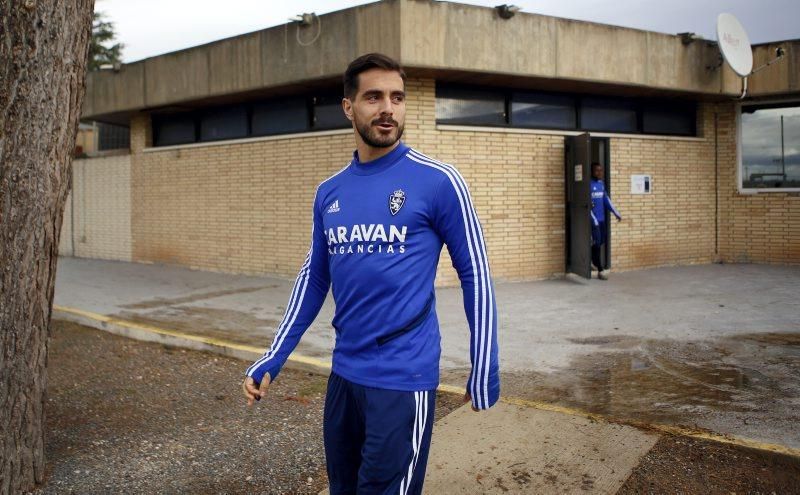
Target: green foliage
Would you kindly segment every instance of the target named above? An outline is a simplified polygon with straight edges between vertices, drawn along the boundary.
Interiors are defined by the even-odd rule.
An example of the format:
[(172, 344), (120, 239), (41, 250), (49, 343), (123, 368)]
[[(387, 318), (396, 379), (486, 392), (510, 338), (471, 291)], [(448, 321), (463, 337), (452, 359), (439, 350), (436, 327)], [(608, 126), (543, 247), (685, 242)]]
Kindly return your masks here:
[(101, 66), (109, 64), (121, 63), (121, 52), (124, 47), (122, 43), (116, 43), (112, 44), (116, 37), (113, 23), (105, 20), (105, 15), (101, 12), (94, 12), (93, 15), (91, 44), (89, 53), (88, 70), (98, 70)]

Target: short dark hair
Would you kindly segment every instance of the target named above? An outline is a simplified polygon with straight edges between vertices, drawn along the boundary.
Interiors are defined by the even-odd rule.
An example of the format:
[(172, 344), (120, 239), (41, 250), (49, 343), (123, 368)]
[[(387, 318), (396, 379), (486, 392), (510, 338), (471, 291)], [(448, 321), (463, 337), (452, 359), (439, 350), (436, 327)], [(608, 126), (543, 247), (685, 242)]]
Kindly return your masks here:
[(398, 72), (405, 85), (406, 75), (403, 69), (397, 61), (381, 53), (370, 53), (361, 56), (352, 61), (348, 66), (343, 77), (344, 97), (349, 98), (353, 98), (359, 90), (359, 74), (374, 68)]
[(592, 168), (601, 166), (601, 164), (599, 162), (595, 161), (593, 162), (592, 162), (590, 166), (592, 167)]

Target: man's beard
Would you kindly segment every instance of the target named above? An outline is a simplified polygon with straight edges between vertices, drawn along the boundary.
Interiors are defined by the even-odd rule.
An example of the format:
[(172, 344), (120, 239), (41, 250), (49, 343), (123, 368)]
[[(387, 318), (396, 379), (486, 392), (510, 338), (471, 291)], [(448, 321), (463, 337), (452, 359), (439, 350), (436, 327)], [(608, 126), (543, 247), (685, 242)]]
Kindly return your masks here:
[[(402, 136), (405, 127), (401, 125), (396, 121), (391, 118), (382, 118), (373, 120), (368, 124), (363, 125), (356, 121), (356, 128), (363, 141), (368, 145), (377, 148), (385, 148), (390, 147), (396, 143)], [(387, 122), (393, 124), (396, 130), (396, 134), (391, 133), (383, 134), (372, 126)]]

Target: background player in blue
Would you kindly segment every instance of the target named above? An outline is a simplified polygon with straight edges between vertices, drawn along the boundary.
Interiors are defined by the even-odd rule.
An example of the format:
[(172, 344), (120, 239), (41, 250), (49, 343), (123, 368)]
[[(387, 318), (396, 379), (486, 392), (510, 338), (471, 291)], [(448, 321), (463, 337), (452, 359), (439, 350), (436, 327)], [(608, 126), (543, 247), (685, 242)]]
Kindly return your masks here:
[(592, 179), (591, 182), (591, 189), (592, 207), (591, 211), (592, 223), (592, 242), (591, 253), (592, 263), (598, 268), (598, 278), (602, 280), (607, 280), (607, 276), (601, 254), (602, 247), (607, 241), (606, 212), (609, 211), (616, 217), (618, 221), (622, 220), (620, 215), (614, 206), (608, 194), (606, 193), (604, 183), (604, 167), (595, 161), (591, 166)]
[(440, 333), (435, 306), (434, 280), (441, 249), (445, 243), (461, 282), (470, 334), (471, 371), (464, 396), (476, 411), (489, 408), (500, 398), (496, 305), (483, 233), (464, 179), (454, 167), (428, 157), (401, 143), (405, 117), (405, 75), (398, 63), (381, 54), (367, 54), (353, 61), (345, 71), (343, 109), (352, 124), (357, 148), (349, 165), (319, 185), (314, 199), (311, 247), (297, 278), (286, 311), (268, 351), (248, 369), (242, 386), (249, 405), (261, 398), (320, 309), (330, 285), (336, 308), (333, 323), (336, 339), (324, 413), (324, 439), (331, 494), (358, 493), (421, 493), (431, 438), (436, 388), (439, 382)]

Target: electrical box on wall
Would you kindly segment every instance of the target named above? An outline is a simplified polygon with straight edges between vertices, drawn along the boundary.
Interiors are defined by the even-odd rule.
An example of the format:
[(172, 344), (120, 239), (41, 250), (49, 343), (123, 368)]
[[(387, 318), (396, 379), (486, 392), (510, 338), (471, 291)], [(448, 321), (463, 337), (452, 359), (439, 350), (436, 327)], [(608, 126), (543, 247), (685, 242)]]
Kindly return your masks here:
[(650, 194), (652, 190), (652, 180), (650, 175), (631, 175), (631, 194)]

